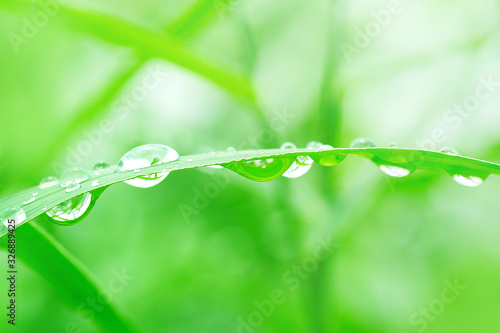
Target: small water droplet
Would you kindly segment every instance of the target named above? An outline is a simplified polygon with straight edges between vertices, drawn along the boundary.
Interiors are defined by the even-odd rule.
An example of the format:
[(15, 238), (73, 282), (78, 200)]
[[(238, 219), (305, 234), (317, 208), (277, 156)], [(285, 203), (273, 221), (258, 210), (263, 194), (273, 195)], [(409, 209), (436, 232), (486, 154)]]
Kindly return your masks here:
[(309, 141), (311, 142), (307, 143), (306, 148), (309, 149), (315, 149), (319, 150), (323, 145), (321, 142), (315, 141)]
[(66, 190), (65, 191), (69, 193), (70, 192), (74, 191), (80, 188), (80, 184), (76, 182), (71, 182), (73, 183), (68, 183), (70, 184), (66, 186)]
[(478, 186), (482, 184), (484, 180), (482, 178), (474, 176), (473, 176), (453, 175), (453, 178), (458, 184), (469, 187), (474, 187)]
[(350, 145), (350, 148), (375, 148), (376, 146), (375, 142), (372, 140), (368, 138), (358, 138), (354, 140), (353, 140)]
[(329, 150), (336, 149), (333, 146), (325, 144), (326, 145), (321, 145), (319, 148), (319, 150)]
[(64, 172), (61, 177), (60, 184), (61, 187), (67, 187), (71, 184), (78, 184), (88, 179), (89, 177), (88, 173), (84, 170), (81, 168), (71, 168), (64, 171)]
[(51, 219), (55, 223), (63, 225), (69, 225), (73, 224), (77, 222), (76, 220), (83, 216), (90, 206), (92, 199), (92, 194), (88, 193), (83, 193), (77, 196), (62, 203), (50, 209), (46, 213)]
[(220, 165), (212, 165), (207, 167), (215, 169), (219, 169), (224, 168)]
[(393, 177), (404, 177), (408, 176), (411, 172), (410, 170), (403, 168), (395, 166), (387, 165), (380, 165), (379, 168), (386, 174)]
[(56, 177), (50, 176), (41, 180), (39, 187), (40, 189), (44, 189), (49, 188), (58, 184), (59, 182), (58, 178)]
[(95, 175), (99, 175), (99, 174), (103, 173), (108, 170), (111, 170), (111, 166), (107, 163), (102, 161), (95, 164), (92, 170)]
[(24, 210), (19, 207), (15, 206), (16, 207), (10, 207), (4, 210), (1, 215), (2, 224), (7, 228), (14, 226), (17, 226), (22, 223), (26, 220), (26, 215), (24, 211)]
[[(139, 168), (147, 167), (152, 165), (174, 161), (179, 158), (179, 154), (172, 148), (164, 145), (156, 144), (150, 144), (137, 147), (126, 153), (120, 160), (117, 166), (117, 171), (125, 171), (136, 170)], [(163, 172), (159, 173), (155, 173), (145, 176), (141, 176), (124, 181), (129, 185), (142, 188), (146, 188), (151, 187), (159, 183), (165, 179), (169, 172)]]
[(451, 147), (444, 147), (438, 152), (451, 155), (456, 155), (458, 156), (459, 154), (457, 150), (455, 148)]
[(40, 193), (36, 192), (32, 192), (34, 193), (31, 195), (36, 196)]
[(393, 142), (389, 144), (389, 148), (398, 148), (398, 147), (397, 143)]
[(101, 185), (101, 182), (97, 180), (96, 180), (92, 182), (91, 185), (93, 187), (95, 187)]
[(192, 158), (188, 158), (187, 160), (188, 162), (192, 162), (194, 160)]
[(226, 150), (227, 153), (232, 153), (236, 152), (236, 149), (233, 147), (228, 147)]
[(225, 166), (231, 170), (249, 179), (257, 181), (269, 181), (277, 178), (284, 174), (291, 166), (296, 158), (292, 157), (281, 157), (279, 158), (271, 158), (247, 161), (238, 161), (226, 164)]
[(36, 198), (34, 196), (29, 199), (23, 202), (24, 205), (29, 204), (35, 201)]
[(282, 150), (292, 149), (296, 149), (297, 148), (294, 143), (288, 142), (286, 142), (282, 144), (280, 148)]

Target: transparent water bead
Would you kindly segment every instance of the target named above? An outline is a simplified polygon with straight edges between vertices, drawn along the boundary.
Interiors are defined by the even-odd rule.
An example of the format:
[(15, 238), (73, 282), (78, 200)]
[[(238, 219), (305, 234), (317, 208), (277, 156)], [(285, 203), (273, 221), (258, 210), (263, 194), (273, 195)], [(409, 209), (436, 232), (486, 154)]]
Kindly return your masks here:
[(59, 182), (58, 178), (56, 177), (50, 176), (41, 180), (39, 187), (40, 189), (44, 189), (49, 188), (58, 184)]
[(65, 225), (69, 225), (73, 224), (77, 222), (76, 220), (83, 216), (90, 206), (92, 199), (92, 194), (88, 193), (83, 193), (56, 206), (47, 211), (46, 214), (50, 217), (52, 221), (58, 224)]
[[(287, 178), (297, 178), (303, 175), (308, 172), (312, 165), (313, 161), (309, 156), (298, 156), (290, 167), (281, 175)], [(281, 145), (281, 150), (296, 149), (296, 147), (293, 143), (287, 142)]]
[(482, 178), (474, 176), (473, 176), (453, 175), (453, 178), (458, 184), (469, 187), (476, 187), (482, 184), (484, 180)]
[(386, 165), (380, 165), (379, 168), (386, 174), (393, 177), (405, 177), (409, 175), (411, 173), (410, 170), (403, 168), (394, 166)]
[(15, 226), (17, 226), (25, 221), (26, 221), (26, 215), (23, 209), (19, 207), (15, 206), (16, 207), (10, 207), (4, 210), (1, 215), (1, 220), (3, 225), (7, 228)]
[(232, 153), (236, 152), (236, 149), (233, 147), (228, 147), (226, 150), (227, 153)]
[(444, 147), (438, 152), (451, 155), (456, 155), (458, 156), (459, 154), (457, 150), (455, 148), (451, 147)]
[(80, 168), (70, 168), (63, 172), (63, 173), (60, 180), (60, 186), (62, 187), (75, 186), (75, 184), (79, 184), (89, 178), (89, 175), (84, 169)]
[[(162, 163), (170, 162), (179, 159), (179, 155), (173, 148), (160, 144), (149, 144), (147, 145), (139, 146), (126, 153), (120, 160), (117, 166), (117, 171), (123, 172), (124, 171), (138, 170), (138, 169)], [(159, 172), (148, 175), (136, 177), (125, 181), (128, 184), (135, 187), (144, 188), (148, 188), (158, 184), (165, 179), (169, 172)]]
[(69, 193), (70, 192), (72, 192), (80, 188), (80, 183), (75, 182), (71, 182), (68, 186), (67, 184), (65, 191)]
[(95, 175), (98, 175), (108, 170), (110, 170), (110, 165), (107, 163), (102, 161), (95, 164), (92, 170)]
[(96, 180), (92, 182), (91, 185), (93, 187), (95, 187), (101, 185), (101, 182), (97, 180)]
[(350, 148), (375, 148), (376, 146), (375, 142), (372, 140), (368, 138), (358, 138), (354, 140), (353, 140), (350, 145)]
[(398, 147), (397, 143), (393, 142), (392, 142), (389, 144), (389, 148), (398, 148)]

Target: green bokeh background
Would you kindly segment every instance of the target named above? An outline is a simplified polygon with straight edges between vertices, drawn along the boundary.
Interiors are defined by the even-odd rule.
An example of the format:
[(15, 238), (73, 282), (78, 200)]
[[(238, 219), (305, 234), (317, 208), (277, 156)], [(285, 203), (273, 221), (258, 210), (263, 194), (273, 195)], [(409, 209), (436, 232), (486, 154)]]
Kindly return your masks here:
[[(46, 175), (60, 175), (65, 167), (77, 166), (89, 169), (101, 159), (115, 165), (125, 152), (144, 143), (163, 143), (186, 155), (236, 148), (274, 148), (289, 140), (303, 148), (311, 139), (344, 148), (357, 136), (370, 137), (382, 147), (396, 141), (400, 147), (440, 149), (452, 145), (463, 155), (500, 162), (500, 89), (498, 85), (469, 112), (457, 113), (452, 107), (469, 102), (484, 79), (500, 82), (499, 1), (329, 1), (265, 0), (135, 1), (67, 1), (66, 6), (83, 15), (67, 16), (62, 8), (19, 47), (12, 44), (12, 33), (20, 35), (27, 22), (33, 22), (45, 2), (1, 0), (0, 13), (0, 196), (5, 197), (37, 184)], [(40, 218), (32, 222), (47, 230), (90, 271), (94, 280), (109, 292), (116, 275), (125, 272), (131, 278), (110, 298), (142, 332), (429, 332), (500, 332), (500, 293), (500, 178), (492, 177), (477, 189), (460, 186), (444, 173), (418, 172), (404, 179), (389, 178), (367, 160), (351, 156), (334, 169), (315, 165), (304, 177), (259, 184), (219, 169), (174, 171), (158, 186), (145, 190), (118, 183), (105, 191), (88, 217), (76, 226), (62, 227)], [(7, 327), (2, 309), (1, 331), (38, 332), (101, 332), (96, 320), (85, 320), (43, 277), (23, 263), (19, 253), (17, 326)], [(240, 92), (232, 82), (200, 74), (182, 59), (173, 62), (134, 42), (129, 30), (104, 31), (84, 14), (90, 12), (115, 18), (188, 47), (198, 59), (250, 84), (255, 97)], [(123, 111), (123, 99), (134, 95), (152, 70), (161, 74), (160, 83)], [(440, 302), (449, 283), (456, 281), (467, 287), (452, 302)], [(326, 260), (311, 261), (322, 241), (336, 245)], [(186, 217), (182, 209), (200, 199), (205, 196), (203, 207)], [(269, 301), (278, 289), (286, 300), (269, 308)], [(0, 279), (1, 309), (7, 303), (5, 278)], [(421, 309), (431, 307), (431, 314), (425, 319)], [(293, 272), (295, 265), (310, 272)], [(111, 129), (103, 131), (103, 120)]]

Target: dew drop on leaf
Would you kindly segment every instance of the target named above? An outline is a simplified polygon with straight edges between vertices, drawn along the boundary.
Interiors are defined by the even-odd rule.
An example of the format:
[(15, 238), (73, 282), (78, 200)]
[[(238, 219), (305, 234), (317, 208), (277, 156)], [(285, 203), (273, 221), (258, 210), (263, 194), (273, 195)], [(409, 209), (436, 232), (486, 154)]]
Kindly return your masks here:
[(354, 140), (353, 140), (350, 145), (350, 148), (375, 148), (376, 146), (375, 142), (372, 140), (368, 138), (358, 138)]
[(110, 170), (110, 165), (107, 163), (102, 161), (95, 164), (92, 170), (95, 175), (99, 175), (104, 172), (108, 170)]
[(408, 176), (411, 172), (410, 170), (403, 168), (395, 166), (387, 165), (380, 165), (379, 168), (386, 174), (393, 177), (404, 177)]
[(92, 182), (91, 185), (93, 187), (95, 187), (101, 185), (101, 182), (97, 180), (96, 180)]
[(236, 149), (233, 147), (228, 147), (226, 150), (227, 153), (232, 153), (236, 152)]
[(68, 186), (67, 184), (65, 191), (69, 193), (70, 192), (72, 192), (80, 188), (80, 183), (75, 182), (71, 182)]
[(240, 162), (242, 161), (237, 161), (227, 164), (226, 167), (235, 172), (249, 179), (256, 181), (269, 181), (277, 178), (284, 174), (291, 166), (296, 158), (290, 157), (282, 157), (280, 158), (271, 158)]
[[(308, 172), (312, 165), (313, 161), (309, 156), (298, 156), (294, 161), (290, 167), (281, 175), (287, 178), (297, 178), (303, 175)], [(296, 149), (296, 146), (292, 143), (286, 142), (281, 145), (281, 150)]]
[(52, 208), (46, 212), (47, 216), (54, 222), (61, 225), (70, 225), (76, 223), (79, 218), (82, 217), (89, 208), (92, 200), (92, 193), (83, 193)]
[(3, 225), (7, 228), (13, 224), (8, 222), (14, 219), (14, 226), (17, 226), (22, 223), (26, 220), (26, 214), (22, 208), (16, 206), (14, 207), (10, 207), (4, 210), (1, 215), (1, 220)]
[(58, 178), (56, 177), (50, 176), (41, 180), (39, 187), (40, 189), (44, 189), (49, 188), (58, 184), (59, 182)]
[(458, 151), (455, 148), (451, 147), (444, 147), (438, 152), (450, 155), (459, 155)]
[(484, 180), (482, 178), (474, 176), (473, 176), (453, 175), (453, 178), (458, 184), (469, 187), (474, 187), (478, 186), (482, 184)]
[[(138, 170), (145, 167), (151, 166), (156, 164), (170, 162), (179, 159), (179, 155), (173, 148), (159, 144), (149, 144), (147, 145), (139, 146), (126, 153), (120, 160), (117, 166), (117, 171), (121, 172), (125, 171)], [(125, 183), (135, 187), (144, 188), (148, 188), (158, 184), (165, 179), (169, 172), (160, 172), (156, 173), (153, 173), (149, 175), (136, 177), (125, 181)]]
[(89, 178), (89, 175), (84, 169), (76, 167), (78, 168), (71, 168), (64, 171), (61, 177), (60, 182), (60, 186), (63, 187), (67, 187), (71, 185), (74, 186), (75, 184), (79, 184)]

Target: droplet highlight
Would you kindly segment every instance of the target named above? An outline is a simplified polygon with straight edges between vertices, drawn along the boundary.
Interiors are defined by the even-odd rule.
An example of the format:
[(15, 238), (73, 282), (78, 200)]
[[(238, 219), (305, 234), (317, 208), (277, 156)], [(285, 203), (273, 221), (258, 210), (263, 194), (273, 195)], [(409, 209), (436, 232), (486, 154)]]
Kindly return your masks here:
[(476, 187), (482, 184), (484, 180), (482, 178), (474, 176), (473, 176), (453, 175), (453, 179), (459, 184), (468, 187)]
[(380, 165), (379, 167), (381, 171), (382, 171), (386, 174), (392, 177), (399, 177), (399, 178), (408, 176), (411, 172), (410, 170), (400, 167), (388, 165)]
[(49, 188), (58, 184), (59, 183), (59, 179), (57, 177), (49, 176), (50, 177), (43, 178), (40, 183), (39, 186), (40, 189), (44, 189)]

